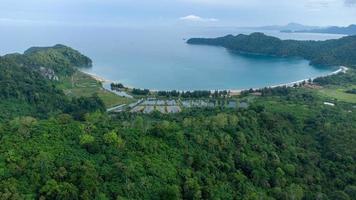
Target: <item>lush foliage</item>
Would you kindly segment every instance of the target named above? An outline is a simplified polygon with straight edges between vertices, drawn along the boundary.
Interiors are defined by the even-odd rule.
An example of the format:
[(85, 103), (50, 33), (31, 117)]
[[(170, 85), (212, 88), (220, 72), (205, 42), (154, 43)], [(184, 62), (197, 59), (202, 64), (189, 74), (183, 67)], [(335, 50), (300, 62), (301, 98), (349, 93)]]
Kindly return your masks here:
[(356, 179), (355, 174), (356, 144), (354, 139), (356, 114), (346, 112), (339, 108), (325, 108), (317, 97), (306, 98), (303, 91), (292, 90), (287, 98), (266, 97), (263, 101), (257, 101), (251, 108), (237, 111), (231, 110), (195, 110), (176, 115), (166, 116), (155, 114), (151, 116), (137, 116), (124, 113), (113, 118), (97, 113), (87, 115), (84, 122), (74, 121), (70, 115), (59, 115), (48, 120), (39, 120), (29, 117), (16, 118), (2, 125), (0, 133), (1, 138), (0, 157), (0, 199), (13, 198), (79, 199), (272, 199), (352, 199), (355, 194)]
[(347, 73), (343, 73), (341, 74), (324, 77), (320, 77), (315, 79), (313, 82), (323, 86), (328, 85), (337, 85), (341, 86), (356, 85), (356, 70), (354, 69), (349, 69)]
[(119, 83), (111, 83), (110, 85), (112, 90), (118, 90), (126, 88), (125, 87), (123, 84)]
[[(261, 93), (261, 97), (251, 97), (247, 93), (240, 97), (249, 102), (250, 106), (244, 109), (206, 108), (188, 110), (178, 114), (166, 115), (155, 113), (148, 115), (138, 115), (127, 112), (110, 115), (104, 113), (104, 105), (98, 96), (68, 99), (58, 87), (55, 81), (40, 73), (39, 66), (50, 66), (64, 74), (74, 69), (75, 60), (69, 65), (65, 64), (49, 55), (46, 59), (28, 58), (31, 54), (36, 54), (37, 50), (33, 49), (25, 55), (16, 54), (0, 58), (0, 199), (165, 199), (288, 199), (292, 200), (327, 199), (343, 199), (347, 200), (356, 198), (356, 115), (352, 104), (338, 103), (334, 106), (323, 105), (324, 99), (311, 90), (300, 88), (267, 88), (257, 91)], [(333, 84), (353, 84), (353, 77), (349, 73), (320, 79), (318, 83)], [(225, 91), (215, 92), (196, 91), (179, 94), (190, 98), (211, 97), (223, 97), (229, 94)], [(37, 65), (31, 65), (28, 59), (36, 60)], [(43, 51), (56, 51), (50, 48)], [(161, 95), (174, 95), (168, 92)]]
[[(30, 51), (30, 53), (24, 55), (18, 54), (13, 54), (0, 57), (0, 121), (21, 115), (29, 115), (39, 117), (47, 117), (55, 113), (70, 111), (71, 112), (85, 112), (86, 108), (92, 110), (103, 109), (101, 100), (95, 97), (76, 99), (71, 100), (64, 95), (63, 91), (57, 88), (55, 83), (42, 74), (39, 67), (52, 67), (62, 72), (67, 72), (75, 70), (75, 61), (68, 62), (48, 55), (42, 55), (47, 58), (43, 60), (35, 53), (38, 51)], [(88, 107), (84, 105), (89, 102), (97, 107)], [(57, 48), (52, 49), (50, 48), (45, 51), (56, 52)], [(60, 53), (63, 48), (59, 48)]]
[(28, 60), (28, 65), (38, 67), (44, 67), (52, 69), (57, 73), (67, 75), (74, 72), (76, 67), (91, 67), (92, 63), (91, 59), (83, 55), (79, 52), (69, 47), (59, 44), (52, 47), (33, 47), (25, 51), (24, 55)]
[(275, 37), (267, 36), (262, 33), (254, 33), (250, 35), (245, 35), (241, 34), (236, 36), (230, 35), (223, 37), (212, 39), (193, 38), (187, 41), (190, 44), (201, 44), (222, 46), (234, 51), (248, 53), (253, 53), (269, 55), (301, 57), (311, 61), (312, 64), (327, 65), (356, 65), (356, 36), (352, 36), (344, 37), (339, 39), (323, 41), (308, 41), (286, 40), (281, 40)]
[(146, 95), (150, 94), (150, 90), (146, 89), (142, 89), (134, 88), (132, 90), (132, 94), (137, 95)]
[(349, 89), (351, 90), (347, 90), (346, 93), (352, 94), (356, 94), (356, 89)]

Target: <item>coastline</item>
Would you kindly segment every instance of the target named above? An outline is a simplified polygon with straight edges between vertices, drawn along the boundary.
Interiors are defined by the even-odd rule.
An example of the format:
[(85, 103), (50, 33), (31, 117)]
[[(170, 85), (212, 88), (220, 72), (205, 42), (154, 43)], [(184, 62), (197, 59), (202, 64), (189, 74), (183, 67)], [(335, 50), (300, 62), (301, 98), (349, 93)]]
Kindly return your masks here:
[[(297, 85), (307, 81), (312, 80), (312, 81), (318, 78), (331, 76), (334, 75), (341, 73), (346, 73), (349, 68), (348, 68), (344, 66), (339, 66), (339, 70), (338, 68), (337, 70), (332, 72), (325, 75), (323, 75), (311, 78), (303, 79), (296, 81), (285, 83), (274, 85), (262, 87), (256, 88), (252, 88), (253, 90), (257, 90), (265, 88), (269, 88), (286, 87), (293, 87), (296, 83)], [(248, 89), (232, 89), (227, 91), (229, 91), (232, 93), (240, 93), (243, 91), (250, 90)]]
[[(325, 77), (335, 75), (341, 73), (346, 73), (349, 68), (348, 68), (344, 66), (339, 66), (339, 70), (338, 68), (337, 70), (332, 72), (325, 75), (315, 77), (311, 78), (303, 79), (296, 81), (285, 83), (256, 88), (252, 88), (253, 90), (257, 90), (265, 88), (267, 88), (286, 87), (293, 87), (296, 83), (297, 85), (310, 80), (314, 80), (317, 78)], [(114, 81), (109, 80), (95, 74), (89, 73), (90, 72), (81, 71), (81, 72), (90, 76), (94, 79), (102, 83), (114, 83)], [(250, 88), (248, 89), (227, 89), (211, 90), (209, 90), (213, 92), (216, 91), (230, 91), (230, 93), (238, 94), (242, 92), (243, 91), (249, 90)], [(175, 90), (181, 92), (193, 91), (195, 90)], [(155, 89), (150, 89), (150, 91), (156, 92), (160, 91)], [(127, 88), (132, 89), (135, 87), (130, 87), (126, 86)], [(103, 88), (107, 90), (109, 89), (105, 88)], [(110, 92), (114, 92), (112, 91), (110, 90)]]
[(270, 88), (281, 87), (283, 86), (292, 87), (296, 84), (300, 84), (304, 82), (304, 81), (315, 80), (317, 78), (326, 77), (334, 75), (341, 73), (346, 73), (348, 69), (348, 68), (344, 66), (340, 66), (338, 70), (335, 71), (325, 75), (314, 77), (315, 78), (304, 79), (292, 82), (283, 84), (281, 84), (270, 86)]
[(113, 81), (106, 79), (95, 74), (87, 72), (80, 70), (79, 71), (91, 77), (99, 82), (104, 83), (113, 83)]

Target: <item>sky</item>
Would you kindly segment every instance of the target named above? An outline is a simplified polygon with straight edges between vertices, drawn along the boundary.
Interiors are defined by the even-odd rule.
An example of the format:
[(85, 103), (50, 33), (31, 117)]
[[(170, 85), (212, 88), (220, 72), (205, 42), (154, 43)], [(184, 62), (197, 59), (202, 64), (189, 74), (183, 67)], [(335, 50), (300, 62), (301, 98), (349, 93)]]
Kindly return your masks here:
[(293, 22), (309, 25), (327, 26), (332, 25), (336, 25), (343, 26), (356, 23), (356, 0), (1, 0), (0, 9), (0, 25), (66, 25), (81, 26), (85, 25), (94, 26), (131, 26), (154, 25), (179, 25), (184, 24), (226, 26), (251, 26), (274, 25), (281, 25)]

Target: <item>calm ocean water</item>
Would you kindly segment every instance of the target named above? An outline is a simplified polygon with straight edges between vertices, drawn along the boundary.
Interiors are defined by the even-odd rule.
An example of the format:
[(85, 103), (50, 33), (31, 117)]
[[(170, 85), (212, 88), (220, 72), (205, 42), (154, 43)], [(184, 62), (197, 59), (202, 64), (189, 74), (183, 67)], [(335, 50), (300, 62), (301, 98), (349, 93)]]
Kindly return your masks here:
[[(31, 46), (47, 46), (59, 43), (67, 45), (79, 50), (84, 54), (92, 58), (95, 66), (87, 71), (110, 80), (120, 82), (133, 87), (156, 89), (177, 89), (181, 90), (214, 89), (245, 89), (280, 84), (327, 74), (336, 69), (322, 67), (310, 66), (308, 61), (295, 58), (281, 58), (251, 55), (240, 55), (230, 52), (223, 48), (218, 47), (187, 45), (185, 39), (193, 37), (216, 37), (228, 34), (251, 33), (257, 30), (246, 30), (234, 28), (184, 27), (156, 27), (134, 28), (54, 27), (7, 26), (1, 27), (0, 48), (0, 55), (13, 52), (22, 52)], [(337, 35), (317, 34), (296, 34), (273, 32), (265, 33), (285, 39), (313, 40), (322, 40), (341, 37)]]

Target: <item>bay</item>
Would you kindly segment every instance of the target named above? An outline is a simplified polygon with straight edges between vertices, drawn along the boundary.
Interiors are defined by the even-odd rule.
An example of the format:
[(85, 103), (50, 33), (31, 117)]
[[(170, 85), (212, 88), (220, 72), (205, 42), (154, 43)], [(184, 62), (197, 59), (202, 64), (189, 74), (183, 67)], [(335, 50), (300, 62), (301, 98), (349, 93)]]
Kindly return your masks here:
[[(108, 27), (36, 26), (9, 26), (2, 28), (1, 46), (0, 51), (1, 55), (12, 52), (22, 52), (31, 46), (51, 46), (58, 43), (67, 45), (79, 50), (94, 61), (93, 67), (85, 71), (115, 82), (119, 82), (131, 87), (155, 89), (160, 90), (204, 90), (227, 89), (242, 89), (255, 88), (280, 84), (325, 75), (335, 70), (335, 67), (310, 66), (307, 60), (296, 58), (281, 58), (268, 56), (236, 54), (220, 47), (192, 45), (186, 44), (186, 39), (193, 37), (216, 37), (229, 34), (249, 33), (262, 30), (241, 29), (233, 27), (191, 27), (183, 26), (143, 27)], [(337, 35), (302, 33), (280, 33), (276, 31), (264, 31), (266, 34), (276, 36), (283, 39), (314, 40), (322, 40), (338, 38), (343, 35)]]

